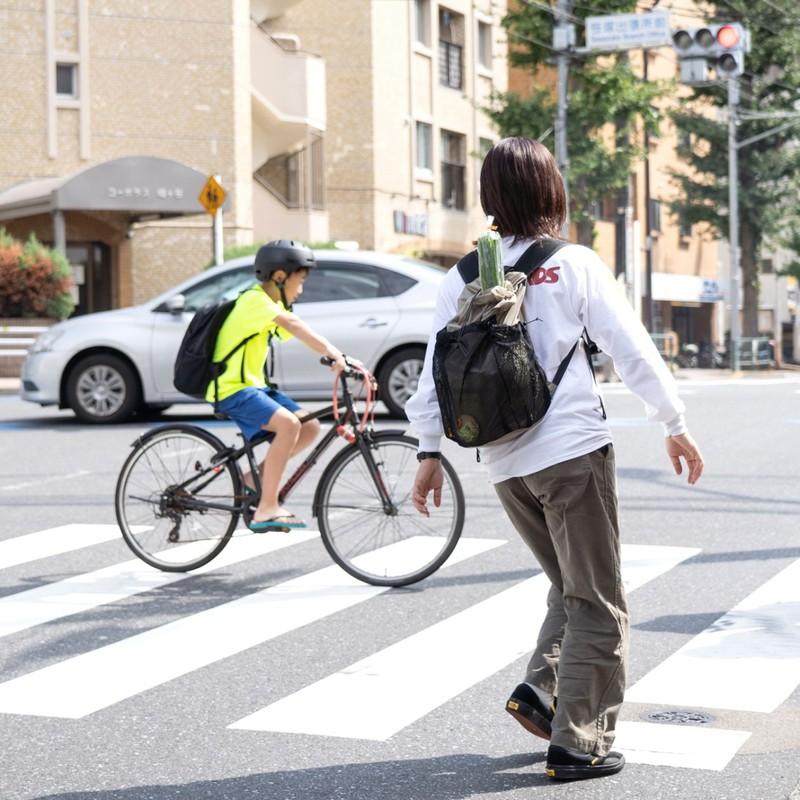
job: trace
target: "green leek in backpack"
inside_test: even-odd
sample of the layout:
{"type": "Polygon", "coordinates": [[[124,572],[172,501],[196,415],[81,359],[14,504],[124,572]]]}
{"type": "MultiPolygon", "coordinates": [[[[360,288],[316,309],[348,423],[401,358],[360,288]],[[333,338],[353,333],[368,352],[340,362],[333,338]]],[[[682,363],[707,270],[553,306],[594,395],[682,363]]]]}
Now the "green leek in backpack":
{"type": "Polygon", "coordinates": [[[482,291],[488,291],[494,287],[503,285],[505,272],[502,263],[501,237],[496,230],[491,230],[477,237],[477,248],[479,264],[479,272],[482,291]]]}

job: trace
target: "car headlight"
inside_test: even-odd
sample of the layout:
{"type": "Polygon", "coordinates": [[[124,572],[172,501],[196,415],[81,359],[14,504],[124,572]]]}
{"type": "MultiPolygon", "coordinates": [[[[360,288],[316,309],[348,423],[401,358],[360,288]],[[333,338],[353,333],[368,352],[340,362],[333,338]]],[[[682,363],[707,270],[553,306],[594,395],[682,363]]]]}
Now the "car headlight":
{"type": "Polygon", "coordinates": [[[63,334],[64,330],[51,329],[41,334],[35,341],[28,353],[35,354],[53,350],[56,342],[63,334]]]}

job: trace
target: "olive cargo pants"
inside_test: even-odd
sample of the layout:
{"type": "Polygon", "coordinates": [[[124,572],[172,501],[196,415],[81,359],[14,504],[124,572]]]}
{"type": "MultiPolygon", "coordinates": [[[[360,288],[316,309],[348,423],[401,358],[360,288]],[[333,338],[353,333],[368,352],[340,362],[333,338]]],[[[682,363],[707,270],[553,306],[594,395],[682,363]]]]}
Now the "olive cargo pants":
{"type": "Polygon", "coordinates": [[[625,689],[628,636],[628,614],[620,567],[620,549],[613,447],[608,446],[523,477],[509,479],[494,485],[509,519],[533,553],[552,584],[548,597],[546,616],[539,633],[537,646],[530,660],[525,681],[557,696],[558,702],[552,726],[551,744],[606,755],[613,741],[615,728],[625,689]]]}

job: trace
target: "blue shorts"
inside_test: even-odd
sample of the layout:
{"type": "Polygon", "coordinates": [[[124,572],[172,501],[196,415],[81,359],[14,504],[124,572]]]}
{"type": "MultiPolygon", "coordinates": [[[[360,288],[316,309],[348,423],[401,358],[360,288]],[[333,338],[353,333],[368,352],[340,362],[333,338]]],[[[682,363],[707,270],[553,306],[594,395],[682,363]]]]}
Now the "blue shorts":
{"type": "MultiPolygon", "coordinates": [[[[280,408],[284,408],[293,413],[302,407],[289,397],[276,389],[268,387],[261,388],[247,387],[217,403],[218,410],[233,420],[239,427],[247,441],[264,432],[262,426],[267,424],[276,411],[280,408]]],[[[269,433],[268,440],[274,439],[274,434],[269,433]]]]}

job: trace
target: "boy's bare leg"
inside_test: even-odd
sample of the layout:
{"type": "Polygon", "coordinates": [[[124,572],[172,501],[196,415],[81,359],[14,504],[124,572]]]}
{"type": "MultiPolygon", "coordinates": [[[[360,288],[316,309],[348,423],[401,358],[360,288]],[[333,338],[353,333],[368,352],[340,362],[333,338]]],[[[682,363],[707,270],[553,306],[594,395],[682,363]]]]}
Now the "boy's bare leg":
{"type": "Polygon", "coordinates": [[[291,455],[295,450],[300,437],[302,423],[294,414],[283,408],[275,412],[267,425],[263,426],[265,430],[275,433],[275,437],[270,445],[262,466],[262,488],[260,500],[253,517],[254,521],[259,522],[275,517],[290,514],[278,504],[278,492],[286,465],[291,455]]]}
{"type": "MultiPolygon", "coordinates": [[[[302,424],[297,442],[289,457],[292,458],[310,446],[318,437],[321,429],[321,425],[317,419],[304,421],[304,417],[308,412],[296,412],[296,415],[302,424]]],[[[255,488],[251,472],[247,471],[243,476],[245,485],[251,489],[255,488]]],[[[264,465],[265,461],[263,460],[259,466],[263,476],[264,465]]]]}

